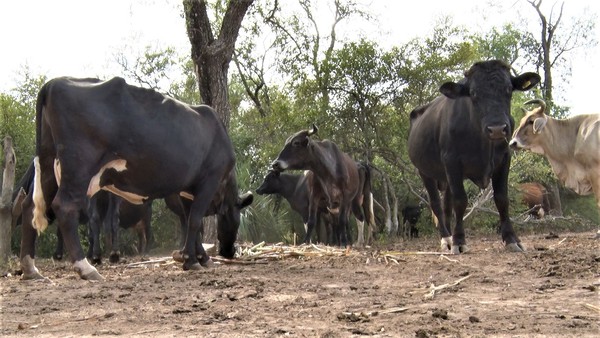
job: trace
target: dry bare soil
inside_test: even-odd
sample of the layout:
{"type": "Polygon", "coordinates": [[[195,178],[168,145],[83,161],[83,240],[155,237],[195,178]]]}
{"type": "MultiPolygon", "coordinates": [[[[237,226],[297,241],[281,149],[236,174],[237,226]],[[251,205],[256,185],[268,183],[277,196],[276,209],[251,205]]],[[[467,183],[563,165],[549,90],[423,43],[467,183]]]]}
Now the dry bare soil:
{"type": "Polygon", "coordinates": [[[81,281],[67,264],[38,259],[38,267],[51,281],[24,281],[14,275],[1,278],[1,336],[53,337],[86,336],[169,337],[352,337],[364,336],[387,337],[600,337],[599,287],[600,241],[592,239],[592,233],[560,233],[558,237],[545,234],[521,237],[528,250],[525,254],[506,253],[498,236],[468,238],[471,252],[458,256],[428,254],[437,250],[438,239],[430,238],[392,244],[380,248],[354,249],[346,255],[332,254],[319,255],[319,250],[305,248],[307,254],[293,254],[262,264],[220,264],[213,268],[195,272],[182,271],[179,263],[167,260],[130,267],[131,263],[140,261],[140,257],[129,257],[122,263],[101,265],[98,270],[107,278],[104,282],[81,281]]]}

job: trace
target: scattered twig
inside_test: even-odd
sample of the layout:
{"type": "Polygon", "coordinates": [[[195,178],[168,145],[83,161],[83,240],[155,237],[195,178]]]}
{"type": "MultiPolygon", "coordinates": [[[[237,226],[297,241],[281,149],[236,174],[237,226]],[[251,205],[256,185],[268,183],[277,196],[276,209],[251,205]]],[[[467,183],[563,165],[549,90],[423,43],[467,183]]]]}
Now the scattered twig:
{"type": "Polygon", "coordinates": [[[463,281],[471,277],[471,275],[466,275],[468,276],[463,277],[452,283],[443,284],[438,286],[436,286],[432,283],[430,287],[430,291],[426,293],[424,297],[427,299],[433,299],[434,296],[437,291],[440,291],[449,287],[455,286],[459,284],[463,281]]]}
{"type": "Polygon", "coordinates": [[[445,259],[451,262],[456,263],[461,263],[457,260],[451,259],[445,255],[440,255],[440,259],[445,259]]]}
{"type": "Polygon", "coordinates": [[[559,242],[557,244],[551,245],[550,244],[549,249],[553,249],[559,246],[564,242],[566,241],[567,237],[564,238],[559,242]]]}
{"type": "Polygon", "coordinates": [[[150,264],[159,263],[163,263],[167,262],[171,260],[172,262],[173,258],[171,257],[164,257],[159,259],[146,261],[133,263],[126,265],[126,268],[128,268],[140,266],[150,264]]]}
{"type": "Polygon", "coordinates": [[[591,304],[585,303],[583,303],[582,306],[598,313],[600,313],[600,307],[595,306],[591,304]]]}

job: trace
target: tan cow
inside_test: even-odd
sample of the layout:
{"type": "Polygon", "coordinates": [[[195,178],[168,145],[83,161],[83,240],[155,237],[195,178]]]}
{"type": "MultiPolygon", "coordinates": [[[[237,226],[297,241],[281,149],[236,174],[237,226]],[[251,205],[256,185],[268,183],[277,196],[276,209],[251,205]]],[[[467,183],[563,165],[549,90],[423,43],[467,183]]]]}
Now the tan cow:
{"type": "Polygon", "coordinates": [[[553,118],[545,114],[546,106],[544,101],[537,99],[526,102],[525,104],[536,103],[541,106],[530,111],[523,117],[510,142],[510,147],[514,149],[528,149],[535,153],[545,155],[550,163],[553,170],[563,184],[581,195],[595,194],[597,204],[600,211],[600,114],[577,115],[561,120],[553,118]]]}

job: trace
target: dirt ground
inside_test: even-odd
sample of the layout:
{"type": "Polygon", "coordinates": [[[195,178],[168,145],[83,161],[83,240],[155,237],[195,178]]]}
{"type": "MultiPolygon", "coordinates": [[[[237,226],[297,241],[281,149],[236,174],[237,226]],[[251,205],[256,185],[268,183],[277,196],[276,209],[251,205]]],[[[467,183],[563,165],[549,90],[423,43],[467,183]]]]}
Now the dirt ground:
{"type": "Polygon", "coordinates": [[[506,253],[498,236],[468,238],[471,252],[458,256],[432,254],[428,251],[437,251],[438,239],[428,238],[392,244],[382,248],[354,249],[346,256],[324,255],[295,255],[261,264],[219,264],[203,271],[183,272],[179,264],[167,259],[157,263],[127,266],[142,259],[131,256],[119,264],[104,264],[98,269],[107,279],[103,282],[81,281],[66,263],[37,260],[38,269],[52,281],[22,281],[19,276],[12,275],[1,278],[1,336],[53,337],[86,336],[168,337],[178,336],[223,337],[352,337],[364,336],[387,337],[598,337],[600,333],[600,241],[592,239],[593,232],[520,236],[528,251],[523,254],[506,253]]]}

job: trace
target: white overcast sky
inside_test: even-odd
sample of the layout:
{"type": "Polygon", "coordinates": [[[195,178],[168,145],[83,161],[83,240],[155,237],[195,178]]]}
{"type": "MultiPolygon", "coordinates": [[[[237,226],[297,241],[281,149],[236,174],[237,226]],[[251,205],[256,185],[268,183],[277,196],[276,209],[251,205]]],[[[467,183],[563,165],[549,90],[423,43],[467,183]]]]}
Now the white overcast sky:
{"type": "MultiPolygon", "coordinates": [[[[189,45],[181,12],[179,0],[153,0],[7,0],[0,3],[0,91],[6,91],[16,86],[20,71],[26,64],[33,74],[46,74],[49,78],[66,75],[75,76],[106,76],[119,75],[114,55],[117,51],[128,50],[139,53],[148,45],[177,47],[182,54],[189,53],[189,45]]],[[[524,0],[495,0],[511,11],[491,10],[483,0],[425,0],[411,1],[389,0],[358,0],[377,18],[370,23],[351,23],[344,25],[342,35],[364,34],[385,46],[403,43],[413,38],[426,35],[439,17],[445,15],[453,17],[455,23],[476,29],[486,30],[491,25],[499,25],[514,18],[514,8],[520,8],[532,20],[537,19],[533,10],[524,0]]],[[[600,77],[600,47],[572,60],[572,75],[570,89],[565,94],[566,102],[576,114],[600,111],[593,99],[597,92],[597,82],[600,77]]],[[[586,10],[600,14],[600,0],[565,0],[565,20],[586,10]]],[[[544,0],[544,6],[550,6],[558,1],[544,0]]],[[[600,40],[600,27],[596,27],[596,38],[600,40]]],[[[283,6],[290,0],[279,0],[283,6]]],[[[537,20],[532,23],[539,25],[537,20]]]]}

